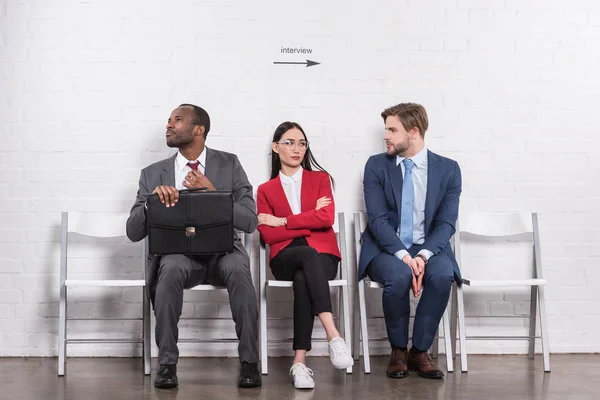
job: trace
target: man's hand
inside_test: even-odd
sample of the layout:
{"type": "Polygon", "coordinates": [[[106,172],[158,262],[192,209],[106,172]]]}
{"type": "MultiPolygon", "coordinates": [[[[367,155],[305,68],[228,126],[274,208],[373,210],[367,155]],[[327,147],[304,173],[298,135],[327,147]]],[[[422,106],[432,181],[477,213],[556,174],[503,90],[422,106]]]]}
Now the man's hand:
{"type": "Polygon", "coordinates": [[[419,297],[421,289],[422,283],[423,274],[419,272],[418,258],[416,259],[413,258],[408,254],[403,257],[402,261],[411,269],[413,277],[412,278],[412,285],[413,293],[415,297],[419,297]]]}
{"type": "Polygon", "coordinates": [[[325,196],[318,199],[316,205],[315,210],[318,210],[330,204],[331,202],[331,198],[325,197],[325,196]]]}
{"type": "Polygon", "coordinates": [[[284,224],[285,218],[282,218],[276,217],[270,214],[260,213],[262,214],[258,214],[258,225],[265,225],[273,227],[277,227],[284,226],[284,224]]]}
{"type": "Polygon", "coordinates": [[[417,278],[417,293],[415,296],[419,297],[418,296],[422,288],[422,283],[425,271],[425,261],[420,257],[416,257],[415,260],[416,261],[419,274],[417,278]]]}
{"type": "Polygon", "coordinates": [[[161,203],[165,204],[167,208],[175,206],[175,204],[179,198],[179,191],[175,187],[162,185],[156,187],[152,193],[153,194],[158,194],[161,203]]]}
{"type": "Polygon", "coordinates": [[[190,189],[197,188],[203,188],[205,187],[209,189],[209,191],[216,191],[216,190],[212,183],[208,179],[205,175],[198,171],[190,170],[188,174],[187,174],[183,183],[183,186],[190,189]]]}

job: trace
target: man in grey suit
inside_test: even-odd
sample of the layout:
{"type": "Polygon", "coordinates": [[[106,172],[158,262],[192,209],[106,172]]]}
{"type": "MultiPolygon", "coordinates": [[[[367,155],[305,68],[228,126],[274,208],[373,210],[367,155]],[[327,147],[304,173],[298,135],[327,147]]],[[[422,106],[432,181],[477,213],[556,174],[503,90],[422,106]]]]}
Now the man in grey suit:
{"type": "MultiPolygon", "coordinates": [[[[158,361],[160,366],[155,381],[156,388],[175,388],[178,384],[176,369],[179,353],[177,345],[178,335],[178,323],[183,303],[183,290],[205,282],[227,287],[231,309],[239,342],[238,350],[241,364],[238,387],[256,387],[262,385],[258,369],[257,326],[258,314],[256,298],[251,276],[249,257],[240,239],[236,237],[234,241],[234,251],[230,254],[201,257],[174,254],[159,257],[147,254],[146,281],[156,318],[155,336],[159,350],[158,361]]],[[[176,206],[181,189],[206,187],[210,190],[224,190],[232,192],[234,199],[233,223],[235,228],[251,234],[257,227],[256,206],[251,185],[237,157],[233,154],[206,148],[205,141],[210,128],[210,119],[205,110],[195,105],[183,104],[172,112],[166,127],[166,141],[168,146],[180,150],[173,156],[142,169],[136,201],[131,210],[126,228],[129,239],[135,242],[147,237],[146,212],[146,199],[151,194],[157,194],[166,207],[176,206]]]]}

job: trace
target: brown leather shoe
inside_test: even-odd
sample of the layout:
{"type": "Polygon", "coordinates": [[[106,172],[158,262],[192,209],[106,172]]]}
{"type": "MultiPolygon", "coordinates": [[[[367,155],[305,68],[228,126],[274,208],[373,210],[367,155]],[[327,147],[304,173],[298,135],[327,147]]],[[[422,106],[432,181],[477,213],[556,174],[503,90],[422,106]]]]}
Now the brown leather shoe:
{"type": "Polygon", "coordinates": [[[387,368],[386,373],[388,377],[397,379],[404,378],[408,376],[408,365],[407,367],[408,352],[406,349],[392,348],[392,351],[387,368]]]}
{"type": "Polygon", "coordinates": [[[408,369],[412,371],[417,371],[417,374],[422,377],[432,379],[440,379],[444,377],[443,372],[434,365],[431,358],[427,352],[415,352],[412,348],[408,354],[408,369]]]}

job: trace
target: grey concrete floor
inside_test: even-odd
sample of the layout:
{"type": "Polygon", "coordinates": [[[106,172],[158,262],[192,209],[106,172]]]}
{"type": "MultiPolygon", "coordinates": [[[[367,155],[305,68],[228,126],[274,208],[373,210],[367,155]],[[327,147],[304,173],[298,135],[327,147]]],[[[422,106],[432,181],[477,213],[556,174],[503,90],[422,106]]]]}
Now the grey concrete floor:
{"type": "MultiPolygon", "coordinates": [[[[333,399],[485,399],[557,399],[600,400],[600,355],[555,355],[551,357],[552,373],[544,373],[541,357],[531,360],[524,356],[506,356],[469,356],[469,373],[449,373],[444,380],[431,381],[412,374],[407,378],[399,380],[388,379],[385,375],[386,357],[372,357],[372,374],[366,376],[362,371],[362,362],[352,375],[333,369],[326,357],[309,357],[308,364],[315,372],[316,389],[309,391],[295,390],[288,375],[291,358],[270,358],[268,377],[263,375],[263,387],[255,389],[237,389],[236,382],[239,365],[238,359],[216,358],[182,358],[178,365],[179,388],[174,390],[159,390],[152,386],[157,361],[153,359],[153,376],[143,376],[141,359],[117,358],[68,358],[66,377],[57,377],[56,358],[0,358],[0,399],[23,400],[39,399],[46,400],[173,399],[181,400],[194,399],[333,399]]],[[[440,358],[440,367],[445,362],[440,358]]]]}

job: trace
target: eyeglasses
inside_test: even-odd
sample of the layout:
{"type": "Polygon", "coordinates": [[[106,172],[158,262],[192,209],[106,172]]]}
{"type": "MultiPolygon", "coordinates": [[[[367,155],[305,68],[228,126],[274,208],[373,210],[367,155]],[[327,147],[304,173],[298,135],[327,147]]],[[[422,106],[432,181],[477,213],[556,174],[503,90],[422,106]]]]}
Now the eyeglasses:
{"type": "Polygon", "coordinates": [[[307,141],[302,140],[298,142],[296,142],[292,140],[287,140],[278,142],[277,143],[281,145],[286,149],[289,150],[293,150],[296,145],[300,151],[305,151],[307,150],[309,146],[309,142],[307,141]]]}

